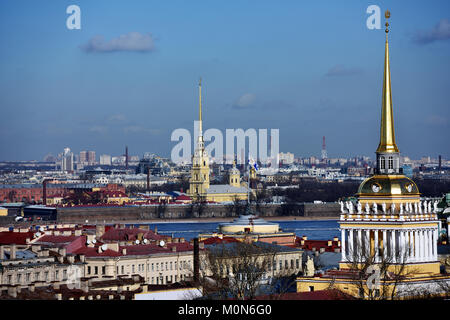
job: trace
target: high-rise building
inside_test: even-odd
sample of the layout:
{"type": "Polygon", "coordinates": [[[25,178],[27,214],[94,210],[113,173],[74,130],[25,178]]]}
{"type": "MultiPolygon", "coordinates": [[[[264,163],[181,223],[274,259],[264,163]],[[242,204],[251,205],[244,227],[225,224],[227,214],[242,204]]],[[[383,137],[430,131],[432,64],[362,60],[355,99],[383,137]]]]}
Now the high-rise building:
{"type": "Polygon", "coordinates": [[[65,147],[62,155],[61,164],[61,170],[64,171],[73,171],[74,165],[73,154],[70,149],[71,148],[65,147]]]}
{"type": "Polygon", "coordinates": [[[92,165],[96,163],[96,155],[95,151],[88,151],[87,157],[87,161],[89,165],[92,165]]]}
{"type": "Polygon", "coordinates": [[[79,156],[79,157],[78,161],[83,164],[87,164],[88,162],[88,155],[87,151],[80,151],[79,156]]]}

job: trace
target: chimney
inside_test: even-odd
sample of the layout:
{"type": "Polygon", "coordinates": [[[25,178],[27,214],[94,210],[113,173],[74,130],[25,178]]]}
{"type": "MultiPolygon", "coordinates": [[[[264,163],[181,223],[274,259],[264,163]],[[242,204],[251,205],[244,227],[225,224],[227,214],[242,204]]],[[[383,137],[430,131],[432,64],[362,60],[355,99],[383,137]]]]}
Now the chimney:
{"type": "Polygon", "coordinates": [[[11,260],[16,259],[16,244],[12,244],[10,248],[10,258],[11,260]]]}
{"type": "Polygon", "coordinates": [[[60,248],[58,251],[59,254],[64,257],[66,256],[66,249],[64,248],[60,248]]]}
{"type": "Polygon", "coordinates": [[[79,256],[80,262],[83,262],[84,264],[85,260],[85,255],[81,254],[79,256]]]}
{"type": "Polygon", "coordinates": [[[155,234],[158,234],[157,227],[158,226],[155,226],[154,231],[155,234]]]}
{"type": "Polygon", "coordinates": [[[74,257],[75,259],[74,255],[68,255],[67,258],[69,263],[72,264],[74,263],[74,257]]]}
{"type": "Polygon", "coordinates": [[[177,250],[176,246],[172,246],[171,250],[172,248],[172,252],[176,252],[177,250]]]}
{"type": "Polygon", "coordinates": [[[89,290],[89,283],[87,279],[82,279],[80,282],[80,288],[83,292],[87,293],[89,290]]]}
{"type": "Polygon", "coordinates": [[[124,247],[122,250],[122,255],[126,255],[127,253],[127,251],[124,247]]]}
{"type": "Polygon", "coordinates": [[[102,236],[105,232],[105,225],[96,225],[96,238],[98,239],[102,237],[102,236]]]}
{"type": "Polygon", "coordinates": [[[199,249],[204,249],[204,242],[200,242],[199,245],[199,249]]]}
{"type": "Polygon", "coordinates": [[[28,286],[28,290],[31,292],[35,292],[35,284],[31,284],[28,286]]]}
{"type": "Polygon", "coordinates": [[[17,296],[17,288],[14,286],[12,286],[8,288],[8,295],[14,298],[18,297],[17,296]]]}
{"type": "Polygon", "coordinates": [[[77,236],[81,236],[82,234],[82,230],[80,229],[76,229],[78,230],[74,230],[74,235],[77,236]]]}
{"type": "Polygon", "coordinates": [[[196,284],[199,280],[199,242],[198,238],[194,238],[194,248],[193,253],[194,257],[193,258],[194,269],[193,271],[194,281],[196,284]]]}
{"type": "Polygon", "coordinates": [[[320,254],[321,253],[325,252],[325,248],[321,247],[319,250],[320,254]]]}
{"type": "Polygon", "coordinates": [[[332,241],[330,240],[328,240],[327,245],[330,246],[332,245],[332,241]]]}
{"type": "Polygon", "coordinates": [[[62,293],[57,293],[56,295],[55,293],[55,298],[58,300],[62,300],[62,293]]]}

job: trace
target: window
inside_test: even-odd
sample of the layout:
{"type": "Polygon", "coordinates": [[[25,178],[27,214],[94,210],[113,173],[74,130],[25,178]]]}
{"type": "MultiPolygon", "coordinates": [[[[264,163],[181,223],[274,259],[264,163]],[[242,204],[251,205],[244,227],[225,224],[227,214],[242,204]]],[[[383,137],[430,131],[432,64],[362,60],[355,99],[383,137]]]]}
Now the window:
{"type": "Polygon", "coordinates": [[[151,280],[151,284],[154,284],[154,277],[152,277],[151,280]]]}
{"type": "Polygon", "coordinates": [[[17,274],[17,281],[20,285],[22,279],[22,275],[21,274],[17,274]]]}
{"type": "Polygon", "coordinates": [[[152,263],[151,266],[151,271],[154,271],[154,263],[152,263]]]}
{"type": "Polygon", "coordinates": [[[39,271],[38,273],[37,271],[35,274],[35,281],[39,281],[40,275],[39,271]]]}
{"type": "Polygon", "coordinates": [[[294,261],[295,260],[291,259],[291,269],[294,269],[294,261]]]}
{"type": "Polygon", "coordinates": [[[168,268],[168,262],[166,262],[165,265],[165,269],[167,272],[168,268]]]}
{"type": "Polygon", "coordinates": [[[312,292],[314,291],[314,286],[309,286],[309,291],[312,292]]]}
{"type": "Polygon", "coordinates": [[[172,262],[170,262],[170,270],[174,270],[171,268],[173,267],[172,262]]]}
{"type": "Polygon", "coordinates": [[[393,157],[391,156],[389,156],[388,161],[388,169],[393,169],[393,157]]]}
{"type": "MultiPolygon", "coordinates": [[[[30,282],[31,274],[32,273],[27,273],[26,276],[26,281],[27,283],[30,282]]],[[[56,273],[57,275],[57,270],[56,273]]]]}
{"type": "Polygon", "coordinates": [[[102,274],[104,275],[106,272],[106,267],[104,266],[102,266],[102,274]]]}
{"type": "Polygon", "coordinates": [[[122,264],[121,269],[121,273],[124,274],[125,272],[124,271],[124,267],[122,264]]]}
{"type": "MultiPolygon", "coordinates": [[[[59,280],[59,270],[56,270],[55,273],[55,280],[59,280]]],[[[90,274],[90,267],[88,267],[89,272],[90,274]]]]}
{"type": "Polygon", "coordinates": [[[174,264],[174,269],[177,270],[177,261],[175,261],[174,264]]]}
{"type": "Polygon", "coordinates": [[[98,274],[98,266],[95,266],[94,269],[94,274],[98,274]]]}
{"type": "Polygon", "coordinates": [[[156,270],[159,271],[159,263],[156,263],[156,270]]]}
{"type": "Polygon", "coordinates": [[[44,281],[48,281],[49,279],[48,280],[49,276],[48,278],[49,274],[49,273],[47,270],[44,274],[44,281]]]}
{"type": "Polygon", "coordinates": [[[296,259],[296,267],[298,270],[299,266],[299,259],[296,259]]]}
{"type": "Polygon", "coordinates": [[[283,266],[282,265],[282,260],[279,260],[279,268],[281,272],[283,266]]]}
{"type": "Polygon", "coordinates": [[[380,167],[381,169],[385,169],[385,159],[386,158],[382,157],[380,159],[380,167]]]}
{"type": "Polygon", "coordinates": [[[277,265],[275,260],[273,263],[273,270],[276,271],[277,269],[277,265]]]}
{"type": "Polygon", "coordinates": [[[66,280],[67,278],[67,270],[63,270],[63,280],[66,280]]]}
{"type": "Polygon", "coordinates": [[[133,263],[132,268],[132,273],[135,273],[135,266],[133,263]]]}

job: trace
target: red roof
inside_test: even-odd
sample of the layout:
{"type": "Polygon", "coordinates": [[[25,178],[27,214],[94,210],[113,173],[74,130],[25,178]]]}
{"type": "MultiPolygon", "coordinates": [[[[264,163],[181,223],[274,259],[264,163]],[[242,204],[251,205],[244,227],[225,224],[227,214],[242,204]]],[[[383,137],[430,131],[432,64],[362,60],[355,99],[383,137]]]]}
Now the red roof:
{"type": "Polygon", "coordinates": [[[26,239],[32,240],[34,236],[35,232],[31,231],[25,232],[19,232],[7,231],[5,232],[0,232],[0,244],[14,244],[23,245],[27,244],[26,239]]]}
{"type": "Polygon", "coordinates": [[[176,200],[192,200],[191,197],[185,195],[181,195],[177,197],[176,196],[176,200]]]}
{"type": "Polygon", "coordinates": [[[98,257],[96,256],[103,257],[113,257],[122,256],[121,252],[118,252],[110,249],[100,252],[99,251],[98,247],[87,247],[85,246],[80,248],[73,252],[75,254],[81,255],[80,254],[87,256],[85,257],[98,257]]]}
{"type": "Polygon", "coordinates": [[[147,230],[136,228],[111,228],[105,232],[100,239],[104,241],[133,241],[137,240],[137,235],[142,233],[144,239],[153,240],[158,240],[167,239],[169,236],[164,236],[157,234],[151,230],[147,230]]]}
{"type": "Polygon", "coordinates": [[[70,243],[76,240],[82,236],[76,236],[72,235],[68,236],[60,235],[44,235],[35,242],[38,243],[55,243],[63,244],[70,243]]]}
{"type": "Polygon", "coordinates": [[[323,248],[328,252],[334,252],[336,248],[337,249],[340,249],[339,241],[325,240],[304,240],[300,237],[296,237],[295,244],[296,247],[299,247],[305,250],[311,250],[314,248],[318,251],[322,248],[323,248]],[[302,246],[301,241],[305,241],[303,245],[302,246]],[[331,241],[331,245],[328,245],[329,241],[331,241]]]}
{"type": "Polygon", "coordinates": [[[188,242],[181,243],[167,243],[165,248],[155,244],[142,245],[138,245],[120,246],[120,252],[122,249],[126,249],[126,255],[144,255],[158,253],[165,253],[172,252],[172,248],[176,246],[176,252],[193,251],[193,246],[188,242]]]}
{"type": "Polygon", "coordinates": [[[205,245],[217,244],[226,243],[230,243],[239,242],[238,240],[232,237],[224,237],[221,239],[217,237],[211,237],[202,241],[205,245]]]}

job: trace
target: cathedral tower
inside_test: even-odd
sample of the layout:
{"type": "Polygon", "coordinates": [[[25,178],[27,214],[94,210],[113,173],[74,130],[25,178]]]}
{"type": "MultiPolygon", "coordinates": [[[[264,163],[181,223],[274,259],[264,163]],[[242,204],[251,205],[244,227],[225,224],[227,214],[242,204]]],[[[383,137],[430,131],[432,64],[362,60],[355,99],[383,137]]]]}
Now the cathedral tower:
{"type": "Polygon", "coordinates": [[[210,185],[209,180],[210,171],[209,164],[209,158],[207,153],[205,149],[202,128],[202,103],[201,82],[200,78],[199,85],[199,127],[198,138],[196,146],[192,160],[191,176],[189,181],[190,185],[188,193],[193,200],[203,200],[210,185]]]}

